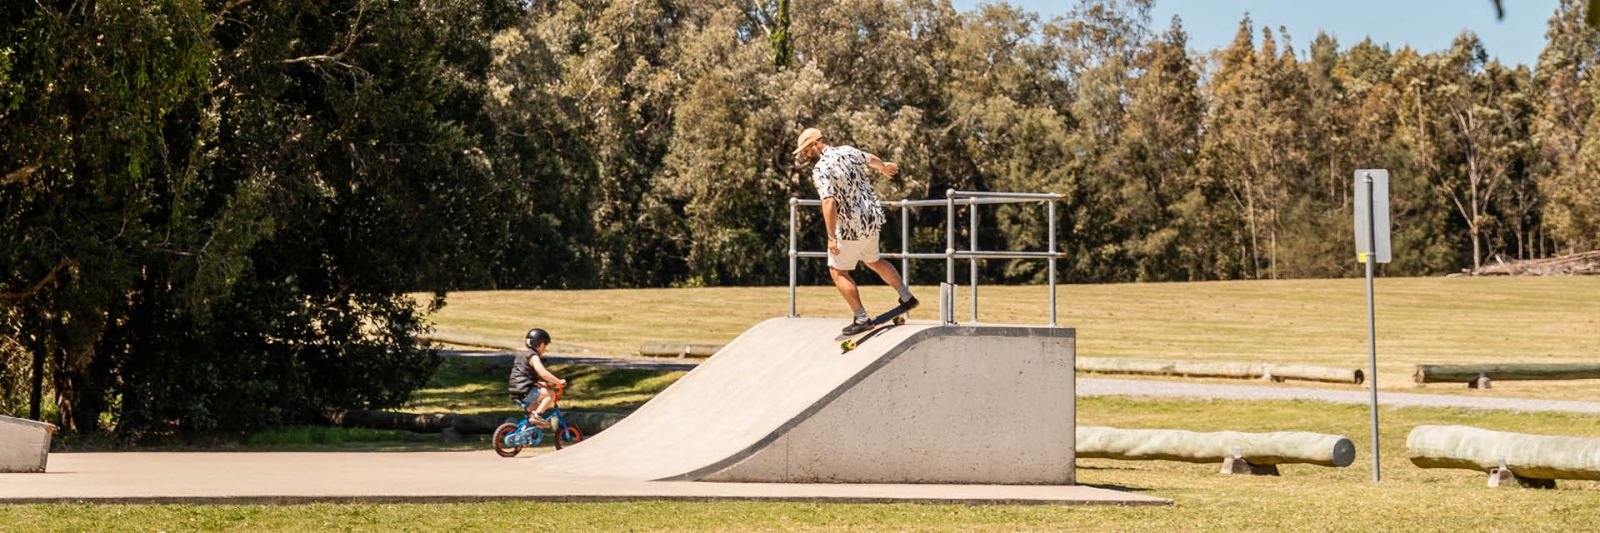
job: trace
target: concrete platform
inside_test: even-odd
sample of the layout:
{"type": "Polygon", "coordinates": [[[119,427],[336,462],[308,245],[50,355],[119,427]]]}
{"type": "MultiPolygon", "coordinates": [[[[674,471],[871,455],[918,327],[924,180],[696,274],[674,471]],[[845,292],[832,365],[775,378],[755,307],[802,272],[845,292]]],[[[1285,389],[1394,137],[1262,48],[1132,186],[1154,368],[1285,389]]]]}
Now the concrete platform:
{"type": "Polygon", "coordinates": [[[561,472],[645,481],[711,481],[821,483],[952,483],[1069,485],[1074,482],[1074,329],[1015,326],[943,326],[936,322],[914,321],[888,330],[844,354],[835,337],[847,323],[844,319],[776,318],[757,324],[626,418],[589,440],[536,461],[542,467],[561,472]]]}
{"type": "Polygon", "coordinates": [[[0,416],[0,473],[33,472],[44,472],[47,466],[51,437],[55,429],[53,425],[37,421],[6,416],[0,416]]]}
{"type": "Polygon", "coordinates": [[[61,502],[282,503],[319,502],[457,502],[509,500],[570,502],[660,500],[709,501],[899,502],[904,503],[1170,505],[1169,499],[1083,486],[1007,485],[727,483],[678,481],[666,482],[585,477],[548,471],[537,467],[531,457],[505,459],[487,450],[458,452],[166,452],[55,453],[46,474],[0,474],[0,503],[61,502]]]}

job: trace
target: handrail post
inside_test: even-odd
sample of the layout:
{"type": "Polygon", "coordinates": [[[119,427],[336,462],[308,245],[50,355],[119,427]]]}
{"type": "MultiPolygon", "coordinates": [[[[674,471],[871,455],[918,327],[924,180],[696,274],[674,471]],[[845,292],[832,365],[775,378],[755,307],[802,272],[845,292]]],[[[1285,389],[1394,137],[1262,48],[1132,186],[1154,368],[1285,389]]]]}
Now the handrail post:
{"type": "Polygon", "coordinates": [[[955,217],[955,189],[947,189],[946,208],[947,206],[947,247],[945,251],[946,259],[946,282],[953,286],[955,283],[954,273],[955,217]]]}
{"type": "Polygon", "coordinates": [[[909,255],[909,220],[908,215],[909,211],[906,202],[899,202],[901,225],[901,242],[902,246],[901,267],[901,274],[903,283],[908,290],[911,284],[908,253],[909,255]]]}
{"type": "MultiPolygon", "coordinates": [[[[1048,258],[1049,310],[1049,326],[1057,327],[1057,274],[1056,257],[1048,258]]],[[[1048,250],[1052,255],[1057,253],[1056,232],[1056,209],[1057,201],[1053,200],[1047,202],[1048,222],[1048,250]]]]}
{"type": "Polygon", "coordinates": [[[797,259],[798,255],[797,244],[797,216],[798,198],[791,197],[789,203],[790,218],[789,245],[788,249],[789,267],[789,318],[797,317],[796,293],[797,279],[797,259]]]}
{"type": "MultiPolygon", "coordinates": [[[[975,254],[970,260],[969,267],[971,290],[971,320],[975,325],[978,321],[978,259],[975,254]]],[[[968,206],[969,212],[969,236],[970,250],[975,253],[978,251],[978,204],[974,203],[968,206]]]]}

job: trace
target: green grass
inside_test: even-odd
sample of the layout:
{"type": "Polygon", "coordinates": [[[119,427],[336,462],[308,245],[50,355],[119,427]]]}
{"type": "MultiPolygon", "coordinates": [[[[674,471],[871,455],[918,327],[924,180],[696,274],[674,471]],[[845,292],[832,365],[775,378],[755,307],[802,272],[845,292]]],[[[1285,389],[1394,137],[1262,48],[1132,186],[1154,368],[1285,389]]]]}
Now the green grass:
{"type": "Polygon", "coordinates": [[[1035,506],[857,505],[650,502],[590,504],[492,503],[423,505],[329,504],[269,506],[253,505],[50,505],[0,506],[0,529],[37,530],[284,530],[333,529],[461,530],[556,529],[652,530],[931,529],[1211,530],[1272,529],[1309,530],[1589,530],[1600,523],[1600,482],[1561,481],[1559,490],[1488,489],[1483,473],[1458,470],[1423,470],[1410,465],[1402,449],[1406,433],[1417,424],[1459,423],[1504,430],[1600,437],[1600,416],[1409,408],[1384,410],[1383,484],[1370,484],[1366,413],[1363,407],[1297,402],[1191,401],[1088,398],[1079,401],[1079,422],[1085,424],[1206,430],[1309,430],[1342,434],[1357,442],[1358,462],[1348,469],[1285,464],[1281,477],[1221,476],[1216,465],[1153,461],[1079,460],[1079,482],[1175,499],[1172,507],[1134,508],[1035,506]]]}
{"type": "MultiPolygon", "coordinates": [[[[1059,324],[1077,329],[1079,355],[1301,363],[1365,369],[1367,357],[1364,283],[1361,279],[1084,285],[1060,286],[1059,324]]],[[[1423,363],[1544,362],[1591,361],[1600,350],[1600,277],[1552,277],[1544,278],[1398,278],[1377,280],[1380,387],[1414,391],[1410,376],[1412,365],[1423,363]]],[[[453,293],[433,319],[440,331],[516,339],[532,324],[549,329],[559,342],[587,346],[609,353],[632,353],[645,341],[724,343],[763,319],[787,314],[787,287],[650,289],[574,291],[490,291],[453,293]]],[[[981,318],[984,322],[1038,324],[1046,321],[1045,288],[1036,286],[980,286],[981,318]]],[[[1502,382],[1482,395],[1584,399],[1593,398],[1596,381],[1573,382],[1502,382]]],[[[798,302],[801,316],[845,316],[846,310],[832,287],[801,287],[798,302]]],[[[863,290],[869,309],[882,309],[893,303],[894,293],[878,284],[863,290]]],[[[934,318],[935,287],[917,287],[927,307],[914,313],[919,318],[934,318]]],[[[1465,392],[1464,386],[1433,385],[1422,391],[1465,392]]],[[[957,305],[959,320],[967,319],[966,289],[957,305]]]]}

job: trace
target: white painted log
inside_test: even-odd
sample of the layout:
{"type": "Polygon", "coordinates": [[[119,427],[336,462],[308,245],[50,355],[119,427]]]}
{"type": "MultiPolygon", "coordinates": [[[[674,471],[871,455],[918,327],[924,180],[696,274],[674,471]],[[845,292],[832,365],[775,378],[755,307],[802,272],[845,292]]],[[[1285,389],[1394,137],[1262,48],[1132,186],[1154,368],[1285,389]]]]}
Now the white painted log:
{"type": "Polygon", "coordinates": [[[1511,469],[1519,477],[1538,479],[1575,479],[1600,480],[1600,439],[1541,435],[1494,431],[1475,427],[1454,425],[1422,425],[1413,429],[1408,436],[1406,445],[1414,465],[1424,468],[1451,468],[1477,470],[1487,472],[1503,465],[1511,469]]]}
{"type": "Polygon", "coordinates": [[[4,416],[0,416],[0,473],[45,472],[52,433],[56,429],[52,424],[31,420],[4,416]]]}
{"type": "Polygon", "coordinates": [[[1080,458],[1102,458],[1132,460],[1166,460],[1201,463],[1219,462],[1236,454],[1254,465],[1303,464],[1343,467],[1353,463],[1356,451],[1353,442],[1343,436],[1306,432],[1247,433],[1230,431],[1205,433],[1180,430],[1156,429],[1122,429],[1107,427],[1084,426],[1077,429],[1076,455],[1080,458]]]}
{"type": "Polygon", "coordinates": [[[1191,377],[1216,377],[1246,379],[1256,379],[1267,378],[1279,380],[1289,379],[1309,381],[1360,384],[1364,381],[1364,373],[1358,369],[1348,369],[1308,365],[1274,364],[1216,361],[1190,361],[1087,357],[1078,357],[1076,365],[1077,370],[1088,372],[1123,374],[1161,375],[1191,377]]]}

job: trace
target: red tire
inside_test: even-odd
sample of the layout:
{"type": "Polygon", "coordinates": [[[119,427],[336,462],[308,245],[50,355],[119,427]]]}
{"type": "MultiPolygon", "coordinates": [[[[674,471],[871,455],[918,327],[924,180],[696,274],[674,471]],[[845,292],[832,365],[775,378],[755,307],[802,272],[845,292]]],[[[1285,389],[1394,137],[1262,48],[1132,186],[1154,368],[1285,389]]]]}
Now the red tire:
{"type": "Polygon", "coordinates": [[[494,448],[497,454],[502,457],[513,457],[517,455],[523,447],[521,445],[511,446],[506,442],[509,437],[517,432],[517,424],[513,423],[504,423],[497,427],[493,435],[493,442],[494,448]]]}

